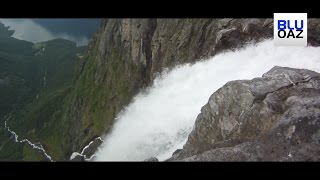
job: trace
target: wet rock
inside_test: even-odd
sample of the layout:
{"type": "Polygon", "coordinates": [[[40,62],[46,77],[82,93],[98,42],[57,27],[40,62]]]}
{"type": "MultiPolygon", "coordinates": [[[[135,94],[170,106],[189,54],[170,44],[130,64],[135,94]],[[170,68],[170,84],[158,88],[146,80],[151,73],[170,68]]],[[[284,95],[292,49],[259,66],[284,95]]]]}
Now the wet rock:
{"type": "Polygon", "coordinates": [[[159,161],[156,157],[152,157],[145,160],[147,162],[158,162],[159,161]]]}
{"type": "MultiPolygon", "coordinates": [[[[91,40],[88,46],[88,53],[81,62],[79,73],[77,75],[77,84],[84,84],[75,87],[73,92],[74,96],[68,103],[67,108],[64,113],[64,139],[62,139],[67,158],[73,151],[79,151],[85,146],[87,142],[93,138],[111,130],[115,117],[132,99],[141,89],[150,85],[157,74],[165,69],[170,69],[178,65],[195,62],[214,55],[227,51],[243,47],[249,43],[254,42],[258,42],[268,38],[273,38],[273,19],[236,19],[229,18],[225,19],[104,19],[100,28],[91,40]],[[99,94],[100,99],[92,102],[92,94],[99,94]],[[103,124],[104,128],[94,128],[93,124],[103,124]],[[98,114],[100,118],[92,118],[98,114]],[[78,92],[84,92],[79,95],[78,92]],[[103,118],[103,122],[99,121],[103,118]]],[[[316,46],[320,44],[319,36],[320,28],[320,19],[310,19],[308,22],[308,41],[310,45],[316,46]]],[[[232,121],[224,125],[227,129],[235,125],[232,121]]]]}
{"type": "Polygon", "coordinates": [[[316,161],[320,160],[320,135],[320,74],[315,72],[303,69],[297,69],[282,67],[275,67],[261,77],[250,80],[241,80],[229,82],[215,92],[210,98],[207,104],[202,107],[201,111],[196,120],[193,130],[189,136],[188,140],[179,154],[171,157],[170,160],[196,161],[305,161],[307,160],[316,161]]]}
{"type": "Polygon", "coordinates": [[[96,151],[98,148],[102,143],[103,142],[101,138],[99,137],[95,139],[88,144],[83,150],[81,154],[85,156],[86,158],[90,158],[96,151]]]}
{"type": "Polygon", "coordinates": [[[77,162],[81,161],[79,162],[85,161],[85,157],[79,153],[75,153],[77,152],[73,153],[71,157],[70,156],[70,161],[79,161],[77,162]]]}

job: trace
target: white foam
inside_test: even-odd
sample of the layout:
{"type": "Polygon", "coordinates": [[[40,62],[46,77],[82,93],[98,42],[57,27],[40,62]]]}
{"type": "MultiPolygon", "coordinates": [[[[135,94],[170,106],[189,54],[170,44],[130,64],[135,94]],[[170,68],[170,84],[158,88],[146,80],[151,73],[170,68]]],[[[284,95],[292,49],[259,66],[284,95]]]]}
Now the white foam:
{"type": "Polygon", "coordinates": [[[275,47],[272,40],[268,40],[256,45],[250,45],[246,48],[235,52],[229,52],[218,55],[205,61],[199,62],[193,65],[187,65],[181,66],[155,79],[154,84],[147,92],[138,94],[130,105],[118,115],[116,123],[114,125],[112,132],[104,137],[104,142],[97,152],[95,160],[100,161],[129,161],[144,160],[153,156],[157,157],[160,160],[164,160],[170,157],[175,150],[182,147],[191,131],[197,116],[200,112],[201,107],[206,104],[210,95],[229,81],[243,79],[251,79],[256,77],[260,77],[266,72],[276,65],[297,68],[304,68],[320,72],[320,47],[275,47]]]}

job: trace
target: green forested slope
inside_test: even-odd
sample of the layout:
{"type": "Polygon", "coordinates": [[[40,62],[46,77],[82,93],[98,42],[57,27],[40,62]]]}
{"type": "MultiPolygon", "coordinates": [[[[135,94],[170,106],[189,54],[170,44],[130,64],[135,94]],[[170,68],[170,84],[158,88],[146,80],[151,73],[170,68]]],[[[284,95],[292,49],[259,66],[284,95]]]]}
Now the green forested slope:
{"type": "Polygon", "coordinates": [[[10,114],[11,118],[8,122],[9,127],[19,135],[19,140],[27,138],[34,143],[40,142],[49,153],[53,152],[58,157],[61,150],[53,148],[60,142],[59,137],[61,126],[57,120],[61,119],[61,114],[66,95],[70,88],[73,76],[79,60],[78,56],[84,52],[85,47],[77,47],[75,43],[64,39],[57,39],[35,44],[29,42],[16,39],[10,36],[14,33],[0,23],[0,160],[42,160],[41,155],[25,144],[15,143],[12,136],[4,127],[4,116],[10,114]]]}

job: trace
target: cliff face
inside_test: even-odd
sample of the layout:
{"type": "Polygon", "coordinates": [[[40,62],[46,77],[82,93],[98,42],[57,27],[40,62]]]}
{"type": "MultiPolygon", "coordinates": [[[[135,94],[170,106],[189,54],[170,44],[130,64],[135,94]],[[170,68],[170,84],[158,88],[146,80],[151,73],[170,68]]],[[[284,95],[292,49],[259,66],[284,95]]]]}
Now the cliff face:
{"type": "Polygon", "coordinates": [[[79,151],[90,141],[108,131],[112,126],[115,116],[123,107],[129,103],[131,99],[140,89],[149,85],[156,74],[166,68],[171,68],[179,64],[192,63],[206,57],[211,56],[224,50],[240,47],[249,41],[258,41],[262,39],[272,37],[273,33],[273,29],[272,21],[264,19],[108,19],[103,21],[101,28],[95,35],[89,46],[87,55],[82,62],[78,73],[74,83],[74,88],[71,93],[69,102],[64,115],[64,122],[66,130],[64,136],[65,138],[62,147],[66,153],[64,158],[70,156],[73,151],[79,151]]]}
{"type": "MultiPolygon", "coordinates": [[[[65,126],[62,147],[65,154],[64,158],[68,158],[74,150],[79,152],[86,144],[96,137],[101,135],[111,129],[115,116],[123,107],[129,103],[131,99],[140,89],[150,85],[156,74],[166,68],[170,68],[179,64],[192,63],[225,50],[231,50],[244,45],[249,42],[256,42],[266,38],[273,38],[273,23],[272,19],[105,19],[100,29],[95,35],[89,46],[87,55],[82,62],[74,82],[74,87],[69,97],[67,107],[63,117],[65,126]]],[[[320,40],[317,35],[320,29],[319,23],[319,19],[311,19],[307,21],[309,25],[308,32],[308,38],[311,45],[319,45],[320,40]]]]}
{"type": "Polygon", "coordinates": [[[206,105],[202,107],[201,111],[196,120],[193,130],[189,136],[188,140],[183,149],[176,153],[170,160],[196,161],[304,161],[309,160],[318,161],[320,150],[319,142],[320,122],[320,74],[309,70],[287,68],[283,67],[275,67],[261,77],[250,80],[242,80],[229,82],[213,94],[206,105]]]}
{"type": "MultiPolygon", "coordinates": [[[[72,83],[67,83],[68,88],[53,95],[46,93],[48,97],[43,103],[39,103],[31,112],[26,112],[33,121],[39,122],[36,128],[28,122],[29,126],[15,127],[19,133],[36,142],[41,142],[47,152],[56,160],[68,159],[73,152],[79,152],[92,140],[111,129],[116,114],[131,101],[132,97],[140,90],[151,84],[156,74],[167,68],[171,68],[177,65],[187,63],[193,63],[207,57],[212,56],[225,50],[232,50],[249,42],[256,42],[273,36],[273,24],[272,19],[107,19],[102,22],[100,29],[94,36],[88,47],[86,55],[82,58],[72,83]]],[[[320,19],[309,19],[308,24],[308,40],[311,45],[320,45],[320,40],[318,34],[320,30],[320,19]]],[[[192,156],[193,152],[200,153],[210,150],[190,137],[189,145],[183,151],[186,156],[192,156]],[[199,145],[200,149],[192,149],[193,144],[199,145]]],[[[228,132],[234,128],[234,122],[226,121],[225,130],[220,134],[209,135],[219,141],[229,136],[228,132]]],[[[248,135],[244,135],[245,138],[256,137],[256,132],[248,131],[248,135]]],[[[270,124],[262,127],[259,131],[266,132],[270,124]]],[[[6,83],[5,79],[0,77],[0,87],[6,83]]],[[[67,66],[61,64],[56,70],[63,70],[67,66]]],[[[64,49],[54,55],[63,55],[64,49]]],[[[57,85],[48,86],[48,91],[57,85]]],[[[206,143],[210,144],[212,139],[207,139],[206,143]]],[[[21,111],[20,116],[24,117],[25,113],[21,111]]],[[[243,94],[250,99],[252,97],[247,94],[243,94]]],[[[64,79],[60,76],[53,79],[64,79]]],[[[184,158],[183,153],[179,158],[184,158]]],[[[8,46],[0,46],[4,49],[8,46]]],[[[73,54],[70,59],[75,58],[73,54]]],[[[9,31],[7,35],[13,33],[9,31]]],[[[42,55],[40,50],[38,55],[42,55]]]]}

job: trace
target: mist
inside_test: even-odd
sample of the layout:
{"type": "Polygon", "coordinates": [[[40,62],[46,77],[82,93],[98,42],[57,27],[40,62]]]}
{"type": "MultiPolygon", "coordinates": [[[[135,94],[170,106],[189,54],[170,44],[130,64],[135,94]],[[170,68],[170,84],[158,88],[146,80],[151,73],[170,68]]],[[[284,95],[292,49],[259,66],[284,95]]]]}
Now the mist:
{"type": "Polygon", "coordinates": [[[295,68],[304,68],[320,72],[320,47],[292,47],[288,46],[276,47],[272,40],[267,40],[256,45],[252,44],[245,48],[234,52],[228,52],[220,54],[192,65],[189,64],[178,67],[169,72],[165,72],[160,76],[155,79],[153,86],[149,88],[146,92],[139,93],[127,107],[117,116],[116,121],[111,132],[103,137],[104,142],[96,153],[95,161],[141,161],[151,157],[156,157],[161,161],[169,158],[176,149],[182,148],[186,141],[188,136],[192,129],[197,116],[200,113],[201,107],[207,103],[210,95],[229,81],[234,80],[239,80],[250,79],[261,76],[273,67],[277,65],[295,68]]]}
{"type": "Polygon", "coordinates": [[[23,40],[29,41],[35,43],[46,41],[54,39],[61,38],[76,42],[78,46],[88,45],[88,38],[84,36],[75,36],[65,33],[53,33],[48,30],[30,19],[0,19],[0,23],[1,21],[6,26],[10,26],[9,30],[15,30],[13,37],[18,39],[23,40]]]}

